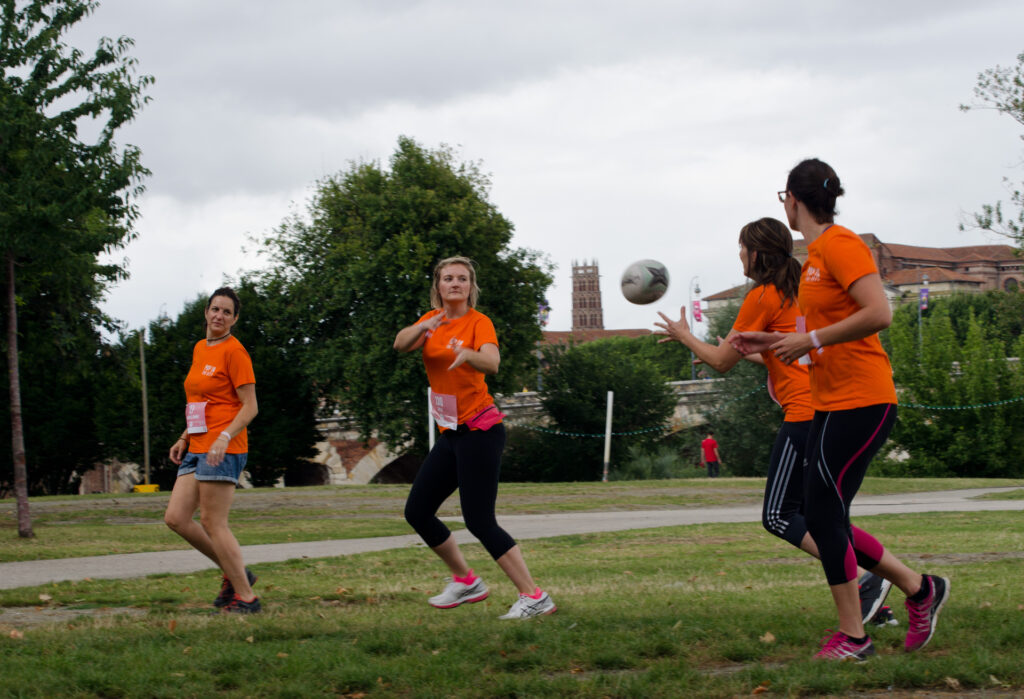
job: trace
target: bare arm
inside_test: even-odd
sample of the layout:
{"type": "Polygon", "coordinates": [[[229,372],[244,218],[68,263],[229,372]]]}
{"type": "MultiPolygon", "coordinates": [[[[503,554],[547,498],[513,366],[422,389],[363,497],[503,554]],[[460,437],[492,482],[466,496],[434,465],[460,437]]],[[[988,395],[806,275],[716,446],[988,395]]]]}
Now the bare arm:
{"type": "MultiPolygon", "coordinates": [[[[826,327],[815,330],[816,337],[822,346],[837,344],[862,339],[888,327],[892,319],[892,314],[878,273],[872,273],[858,279],[849,287],[848,292],[860,308],[849,316],[826,327]]],[[[789,363],[814,349],[814,344],[809,333],[790,333],[770,347],[781,361],[789,363]]]]}
{"type": "MultiPolygon", "coordinates": [[[[723,342],[718,345],[713,345],[697,338],[690,330],[685,318],[685,306],[681,310],[681,318],[675,322],[662,313],[658,312],[664,323],[654,322],[656,326],[663,328],[667,336],[658,342],[678,341],[692,351],[701,361],[720,373],[724,373],[730,370],[744,356],[728,342],[723,342]]],[[[730,330],[726,340],[735,335],[735,331],[730,330]]]]}
{"type": "Polygon", "coordinates": [[[477,351],[463,348],[456,351],[456,359],[449,368],[449,371],[465,363],[484,374],[492,375],[497,373],[500,363],[500,353],[498,347],[491,343],[486,343],[477,351]]]}
{"type": "Polygon", "coordinates": [[[207,463],[211,466],[218,466],[222,461],[231,439],[233,438],[252,421],[258,413],[258,404],[255,389],[255,384],[247,384],[236,387],[236,392],[242,404],[241,408],[227,428],[219,434],[207,453],[207,463]]]}
{"type": "Polygon", "coordinates": [[[426,333],[435,329],[440,325],[448,322],[443,311],[419,323],[413,324],[404,328],[397,333],[393,346],[396,351],[406,353],[421,348],[426,338],[426,333]]]}

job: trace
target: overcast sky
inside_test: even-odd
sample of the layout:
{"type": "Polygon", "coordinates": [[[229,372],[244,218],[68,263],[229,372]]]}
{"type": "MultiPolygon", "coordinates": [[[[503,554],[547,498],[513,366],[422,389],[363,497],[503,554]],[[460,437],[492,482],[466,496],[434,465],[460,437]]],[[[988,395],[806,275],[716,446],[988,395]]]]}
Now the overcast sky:
{"type": "Polygon", "coordinates": [[[91,50],[98,36],[132,36],[140,72],[155,76],[150,102],[118,139],[139,146],[153,175],[147,179],[136,240],[124,250],[132,277],[112,290],[103,308],[133,328],[180,311],[186,301],[213,290],[225,277],[262,264],[247,239],[269,233],[290,211],[303,210],[315,181],[366,159],[386,163],[403,134],[429,148],[447,143],[492,176],[491,200],[515,226],[514,245],[542,251],[557,265],[549,330],[571,326],[571,261],[596,259],[601,268],[605,328],[652,327],[658,309],[677,316],[694,280],[705,296],[743,282],[736,240],[741,225],[762,216],[784,217],[776,196],[790,168],[804,157],[820,157],[836,167],[846,191],[837,222],[892,243],[949,246],[1006,242],[958,229],[959,220],[985,203],[1007,198],[1002,177],[1024,177],[1019,125],[991,111],[961,112],[982,69],[1012,65],[1024,48],[1024,2],[1017,0],[850,2],[823,0],[800,2],[565,1],[263,0],[102,0],[97,12],[79,25],[71,41],[91,50]],[[627,263],[643,258],[661,259],[670,270],[671,286],[664,300],[645,307],[630,305],[619,294],[619,278],[627,263]]]}

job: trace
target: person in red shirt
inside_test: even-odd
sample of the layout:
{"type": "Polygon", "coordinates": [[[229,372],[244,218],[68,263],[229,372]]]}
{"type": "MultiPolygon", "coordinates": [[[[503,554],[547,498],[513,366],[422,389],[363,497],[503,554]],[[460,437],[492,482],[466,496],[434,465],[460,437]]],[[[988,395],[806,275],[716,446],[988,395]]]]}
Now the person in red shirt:
{"type": "Polygon", "coordinates": [[[808,463],[804,502],[808,528],[816,544],[839,616],[839,630],[828,639],[816,657],[829,660],[864,660],[876,652],[864,629],[857,588],[857,565],[895,584],[907,595],[908,627],[905,650],[918,650],[932,639],[939,613],[949,596],[950,584],[946,578],[914,572],[865,531],[851,525],[849,510],[871,460],[888,436],[895,421],[897,398],[889,361],[877,334],[890,324],[892,315],[876,264],[866,244],[851,231],[834,223],[836,198],[844,194],[838,175],[824,162],[812,158],[799,163],[790,173],[784,191],[778,192],[791,228],[802,232],[808,244],[808,257],[802,268],[798,299],[804,325],[795,332],[742,332],[730,339],[739,352],[770,352],[784,363],[802,362],[809,365],[812,407],[815,411],[806,452],[808,463]]]}
{"type": "Polygon", "coordinates": [[[498,373],[500,354],[495,329],[489,318],[475,309],[479,294],[474,263],[466,257],[452,257],[440,261],[434,268],[431,301],[433,309],[397,333],[393,347],[401,353],[421,349],[429,385],[429,405],[441,434],[417,473],[406,503],[405,519],[450,569],[453,578],[442,593],[428,600],[436,608],[450,608],[488,598],[488,588],[468,565],[448,527],[435,515],[442,503],[458,488],[464,522],[518,589],[518,598],[502,619],[518,619],[553,613],[557,609],[548,594],[535,585],[516,542],[497,523],[495,512],[501,458],[506,436],[501,414],[488,391],[484,375],[498,373]]]}
{"type": "Polygon", "coordinates": [[[228,526],[228,515],[237,483],[246,463],[248,450],[246,428],[258,411],[252,362],[246,350],[231,333],[240,313],[240,301],[232,289],[223,286],[212,294],[205,309],[206,337],[194,345],[192,365],[184,384],[186,396],[186,429],[170,449],[168,458],[180,467],[165,514],[165,522],[172,530],[213,561],[222,570],[222,585],[213,605],[233,613],[260,612],[261,606],[251,587],[256,578],[244,565],[240,546],[228,526]],[[201,509],[200,524],[192,518],[201,509]]]}
{"type": "Polygon", "coordinates": [[[720,457],[718,451],[718,442],[713,438],[714,432],[708,429],[706,438],[701,443],[702,462],[707,470],[708,477],[714,478],[719,476],[720,457]]]}

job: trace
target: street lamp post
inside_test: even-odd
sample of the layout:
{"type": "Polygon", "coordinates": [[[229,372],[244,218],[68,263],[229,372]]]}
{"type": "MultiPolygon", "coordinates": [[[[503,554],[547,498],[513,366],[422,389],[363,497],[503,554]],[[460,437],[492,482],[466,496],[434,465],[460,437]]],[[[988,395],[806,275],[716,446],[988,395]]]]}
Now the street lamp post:
{"type": "MultiPolygon", "coordinates": [[[[698,281],[698,277],[694,276],[690,281],[688,288],[688,305],[691,318],[691,332],[695,332],[695,325],[698,320],[693,302],[693,295],[697,294],[699,304],[699,294],[701,293],[698,281]]],[[[691,350],[691,380],[696,380],[696,370],[693,362],[696,357],[691,350]]]]}
{"type": "Polygon", "coordinates": [[[919,343],[919,353],[923,348],[922,315],[922,312],[928,308],[929,297],[928,274],[922,274],[922,286],[919,292],[918,315],[919,343]]]}

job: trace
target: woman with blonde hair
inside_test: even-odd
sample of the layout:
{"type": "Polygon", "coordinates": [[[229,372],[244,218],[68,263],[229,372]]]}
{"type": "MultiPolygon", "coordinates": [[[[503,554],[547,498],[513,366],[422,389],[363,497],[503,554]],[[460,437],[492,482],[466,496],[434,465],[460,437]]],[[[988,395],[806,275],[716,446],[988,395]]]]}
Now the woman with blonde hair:
{"type": "Polygon", "coordinates": [[[443,502],[458,488],[465,524],[515,585],[519,596],[502,619],[525,618],[552,613],[557,610],[549,595],[534,584],[517,543],[498,525],[495,515],[501,457],[506,436],[501,414],[488,391],[484,376],[497,373],[501,359],[495,329],[489,318],[475,309],[479,293],[473,261],[464,257],[450,257],[436,263],[430,297],[433,309],[397,333],[393,348],[401,353],[421,349],[430,387],[430,409],[442,433],[420,468],[409,493],[405,509],[406,520],[447,565],[453,577],[442,593],[428,600],[433,607],[449,608],[486,599],[489,592],[482,579],[469,567],[448,527],[435,515],[443,502]]]}

